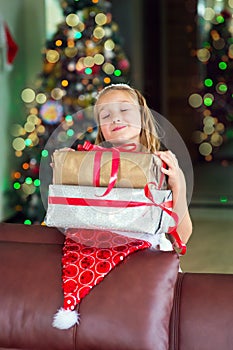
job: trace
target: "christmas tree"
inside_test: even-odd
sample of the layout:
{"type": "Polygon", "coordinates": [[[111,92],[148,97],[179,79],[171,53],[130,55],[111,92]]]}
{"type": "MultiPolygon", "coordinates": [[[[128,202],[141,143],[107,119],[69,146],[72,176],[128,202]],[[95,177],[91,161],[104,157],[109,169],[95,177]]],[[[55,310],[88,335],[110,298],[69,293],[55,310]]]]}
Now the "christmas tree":
{"type": "Polygon", "coordinates": [[[233,49],[232,26],[231,20],[232,16],[229,9],[218,12],[210,8],[206,8],[204,15],[205,19],[200,17],[200,21],[202,28],[200,48],[196,49],[196,56],[198,60],[202,79],[197,93],[193,93],[189,98],[190,105],[197,110],[199,123],[198,128],[200,129],[195,131],[193,136],[194,142],[198,144],[199,154],[207,161],[213,161],[218,155],[221,147],[228,144],[233,138],[233,83],[232,79],[233,67],[233,49]]]}
{"type": "Polygon", "coordinates": [[[94,104],[97,93],[107,85],[114,83],[123,83],[129,81],[129,62],[122,48],[122,44],[118,26],[112,19],[110,1],[92,0],[61,0],[61,5],[65,20],[58,24],[57,29],[53,36],[46,41],[42,54],[43,64],[43,71],[36,77],[35,88],[24,88],[21,95],[26,107],[25,125],[14,125],[12,132],[14,136],[13,145],[16,157],[16,168],[12,172],[12,193],[8,194],[12,201],[11,204],[16,213],[15,221],[27,224],[42,223],[45,215],[45,210],[41,200],[39,172],[41,160],[50,156],[45,146],[55,129],[59,129],[58,136],[61,148],[70,145],[70,140],[76,140],[73,147],[87,139],[93,143],[96,134],[95,123],[93,115],[83,111],[94,104]],[[74,128],[74,114],[76,118],[74,128]]]}

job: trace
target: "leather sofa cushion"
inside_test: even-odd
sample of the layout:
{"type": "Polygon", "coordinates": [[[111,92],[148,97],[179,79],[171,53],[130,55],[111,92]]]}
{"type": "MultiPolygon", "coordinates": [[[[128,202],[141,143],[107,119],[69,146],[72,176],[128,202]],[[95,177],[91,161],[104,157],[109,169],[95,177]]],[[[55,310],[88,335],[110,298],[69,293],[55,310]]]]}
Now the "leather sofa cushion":
{"type": "Polygon", "coordinates": [[[230,274],[204,273],[183,273],[179,275],[177,283],[175,298],[171,321],[170,350],[194,350],[198,349],[213,350],[229,350],[233,348],[232,344],[233,316],[233,276],[230,274]]]}
{"type": "Polygon", "coordinates": [[[0,276],[1,280],[0,297],[1,302],[0,315],[0,349],[61,350],[68,349],[91,350],[132,350],[168,350],[170,317],[173,301],[174,289],[178,273],[179,259],[175,252],[156,252],[148,249],[134,253],[113,269],[111,273],[82,300],[79,309],[81,320],[80,325],[64,331],[52,328],[52,316],[63,303],[63,298],[61,280],[61,260],[64,237],[58,230],[40,226],[28,226],[12,224],[0,224],[0,276]]]}
{"type": "Polygon", "coordinates": [[[77,329],[77,348],[81,350],[114,350],[125,350],[129,349],[138,350],[163,350],[168,349],[169,326],[170,316],[173,300],[174,287],[178,271],[178,257],[172,252],[153,252],[149,249],[132,254],[123,263],[118,266],[81,302],[79,310],[80,312],[81,322],[77,329]]]}

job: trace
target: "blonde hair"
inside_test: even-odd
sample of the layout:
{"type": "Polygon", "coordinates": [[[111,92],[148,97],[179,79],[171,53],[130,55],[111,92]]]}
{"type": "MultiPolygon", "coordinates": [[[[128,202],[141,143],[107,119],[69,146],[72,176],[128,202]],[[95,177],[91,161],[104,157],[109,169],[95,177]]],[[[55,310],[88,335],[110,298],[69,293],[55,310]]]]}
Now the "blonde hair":
{"type": "MultiPolygon", "coordinates": [[[[126,84],[121,83],[119,84],[113,84],[106,87],[100,91],[97,97],[95,105],[96,106],[100,97],[106,93],[113,90],[120,90],[127,91],[135,101],[139,104],[140,108],[141,118],[141,123],[140,142],[146,149],[148,152],[153,153],[160,149],[160,143],[155,125],[155,121],[152,113],[147,105],[146,101],[142,94],[138,90],[133,88],[126,84]]],[[[95,143],[98,144],[106,142],[103,135],[99,123],[99,117],[95,108],[95,113],[97,120],[98,124],[98,128],[97,135],[95,143]]]]}

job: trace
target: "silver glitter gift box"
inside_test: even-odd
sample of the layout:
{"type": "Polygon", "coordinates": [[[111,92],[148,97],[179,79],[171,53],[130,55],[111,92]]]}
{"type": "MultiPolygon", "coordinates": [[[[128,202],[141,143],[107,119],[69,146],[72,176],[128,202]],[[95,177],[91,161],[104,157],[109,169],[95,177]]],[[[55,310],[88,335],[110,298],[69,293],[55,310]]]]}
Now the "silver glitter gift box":
{"type": "MultiPolygon", "coordinates": [[[[49,191],[48,206],[45,221],[46,225],[61,228],[81,228],[111,230],[117,232],[125,232],[128,236],[143,238],[142,235],[153,235],[167,232],[169,226],[173,226],[174,222],[170,215],[163,210],[146,197],[143,189],[119,188],[113,188],[109,194],[102,196],[106,189],[102,187],[79,186],[65,185],[49,185],[49,191]]],[[[172,201],[172,192],[169,190],[158,190],[151,188],[150,191],[156,204],[160,204],[172,201]]]]}

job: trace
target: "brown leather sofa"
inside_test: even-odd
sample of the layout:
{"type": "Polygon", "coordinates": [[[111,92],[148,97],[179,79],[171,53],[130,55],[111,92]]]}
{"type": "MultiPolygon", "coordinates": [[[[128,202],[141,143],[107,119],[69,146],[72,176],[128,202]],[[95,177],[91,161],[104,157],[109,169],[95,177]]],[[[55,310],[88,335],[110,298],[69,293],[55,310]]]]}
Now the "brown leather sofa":
{"type": "Polygon", "coordinates": [[[56,229],[37,225],[29,226],[18,224],[0,223],[0,232],[0,349],[23,350],[132,350],[233,350],[233,275],[218,274],[178,273],[179,258],[175,253],[152,252],[148,249],[134,253],[118,266],[82,300],[80,307],[81,323],[67,330],[55,329],[52,325],[53,315],[62,304],[63,300],[61,281],[61,261],[64,236],[56,229]]]}

